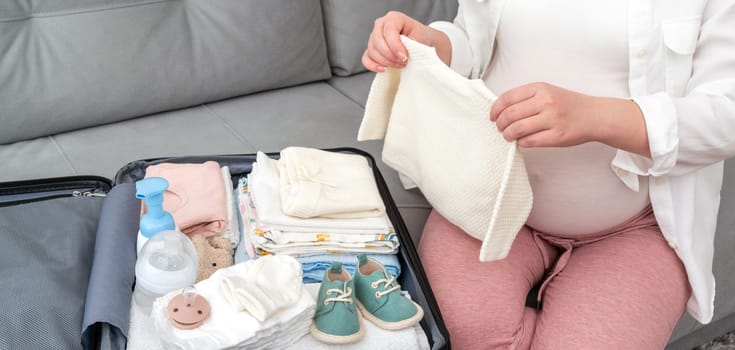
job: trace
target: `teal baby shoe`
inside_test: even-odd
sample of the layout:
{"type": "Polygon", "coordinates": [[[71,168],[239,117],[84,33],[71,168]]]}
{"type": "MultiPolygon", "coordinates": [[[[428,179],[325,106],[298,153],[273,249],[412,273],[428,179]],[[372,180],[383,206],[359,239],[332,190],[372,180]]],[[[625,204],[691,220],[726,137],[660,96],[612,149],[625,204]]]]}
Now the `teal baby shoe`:
{"type": "Polygon", "coordinates": [[[365,332],[360,314],[354,302],[354,283],[349,273],[343,269],[341,262],[332,262],[330,268],[326,271],[318,293],[316,310],[313,322],[310,328],[310,332],[314,338],[326,343],[337,344],[343,344],[358,341],[364,336],[365,332]]]}
{"type": "Polygon", "coordinates": [[[413,326],[423,318],[423,308],[411,300],[401,292],[400,287],[395,280],[395,277],[390,275],[380,263],[372,259],[368,259],[365,254],[359,254],[358,259],[358,267],[353,278],[356,292],[357,303],[363,316],[381,328],[389,330],[396,330],[413,326]]]}

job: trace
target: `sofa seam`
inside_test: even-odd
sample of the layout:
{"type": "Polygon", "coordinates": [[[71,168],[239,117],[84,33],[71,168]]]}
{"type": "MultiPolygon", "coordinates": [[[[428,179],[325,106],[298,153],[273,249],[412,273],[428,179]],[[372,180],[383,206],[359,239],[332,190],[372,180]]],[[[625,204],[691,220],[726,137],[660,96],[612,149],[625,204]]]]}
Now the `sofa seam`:
{"type": "Polygon", "coordinates": [[[78,172],[73,165],[67,154],[56,140],[54,136],[52,135],[46,136],[49,140],[61,154],[61,155],[66,163],[75,175],[79,173],[78,172]]]}
{"type": "Polygon", "coordinates": [[[142,2],[130,4],[123,4],[115,6],[102,6],[94,8],[87,8],[73,9],[65,11],[50,12],[48,13],[43,12],[31,13],[31,15],[2,18],[0,18],[0,23],[7,22],[22,21],[37,18],[47,18],[60,17],[85,13],[100,12],[140,6],[145,6],[158,3],[171,2],[180,0],[151,0],[142,2]]]}
{"type": "Polygon", "coordinates": [[[355,104],[359,107],[364,110],[366,108],[357,101],[353,98],[334,86],[331,82],[331,80],[327,80],[326,82],[329,87],[330,87],[342,95],[355,104]]]}
{"type": "Polygon", "coordinates": [[[256,149],[255,145],[252,144],[246,140],[244,136],[240,135],[231,124],[230,124],[218,113],[208,106],[210,104],[205,103],[201,105],[207,112],[211,114],[222,122],[226,129],[237,139],[247,147],[251,148],[256,149]]]}

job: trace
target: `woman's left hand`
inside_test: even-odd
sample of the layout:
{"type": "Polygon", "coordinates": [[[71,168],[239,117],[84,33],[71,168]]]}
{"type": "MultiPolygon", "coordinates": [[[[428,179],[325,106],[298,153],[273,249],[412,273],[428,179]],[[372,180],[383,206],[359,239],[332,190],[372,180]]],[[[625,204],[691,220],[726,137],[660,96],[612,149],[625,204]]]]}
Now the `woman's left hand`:
{"type": "Polygon", "coordinates": [[[593,141],[599,141],[611,146],[643,155],[649,156],[648,139],[643,115],[635,102],[624,99],[591,96],[571,91],[546,83],[532,83],[511,89],[497,98],[490,111],[490,120],[496,123],[498,129],[507,141],[516,141],[520,147],[567,147],[593,141]]]}

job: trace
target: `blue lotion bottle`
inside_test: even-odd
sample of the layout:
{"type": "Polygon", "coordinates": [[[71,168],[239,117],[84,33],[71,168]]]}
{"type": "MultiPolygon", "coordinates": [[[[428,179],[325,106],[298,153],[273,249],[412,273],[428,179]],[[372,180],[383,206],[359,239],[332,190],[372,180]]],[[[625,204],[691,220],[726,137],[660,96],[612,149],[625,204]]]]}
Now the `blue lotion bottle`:
{"type": "Polygon", "coordinates": [[[142,217],[140,221],[140,229],[137,239],[137,253],[139,253],[145,242],[158,232],[176,229],[174,220],[171,214],[163,209],[163,193],[168,188],[169,184],[166,179],[159,177],[151,177],[140,180],[136,182],[136,198],[144,200],[148,211],[142,217]]]}

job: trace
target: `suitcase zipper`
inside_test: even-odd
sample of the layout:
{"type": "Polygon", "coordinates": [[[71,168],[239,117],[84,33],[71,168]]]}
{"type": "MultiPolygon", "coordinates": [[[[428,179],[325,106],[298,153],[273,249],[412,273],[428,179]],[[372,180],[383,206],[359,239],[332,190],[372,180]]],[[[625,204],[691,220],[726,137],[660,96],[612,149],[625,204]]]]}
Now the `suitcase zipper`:
{"type": "Polygon", "coordinates": [[[77,197],[98,198],[105,197],[107,192],[112,188],[110,180],[102,177],[90,176],[74,176],[72,177],[67,177],[0,183],[0,207],[15,205],[58,198],[69,197],[77,197]]]}
{"type": "Polygon", "coordinates": [[[97,192],[97,190],[91,191],[85,191],[83,192],[81,191],[76,190],[72,192],[72,196],[75,197],[106,197],[107,194],[103,192],[97,192]]]}

